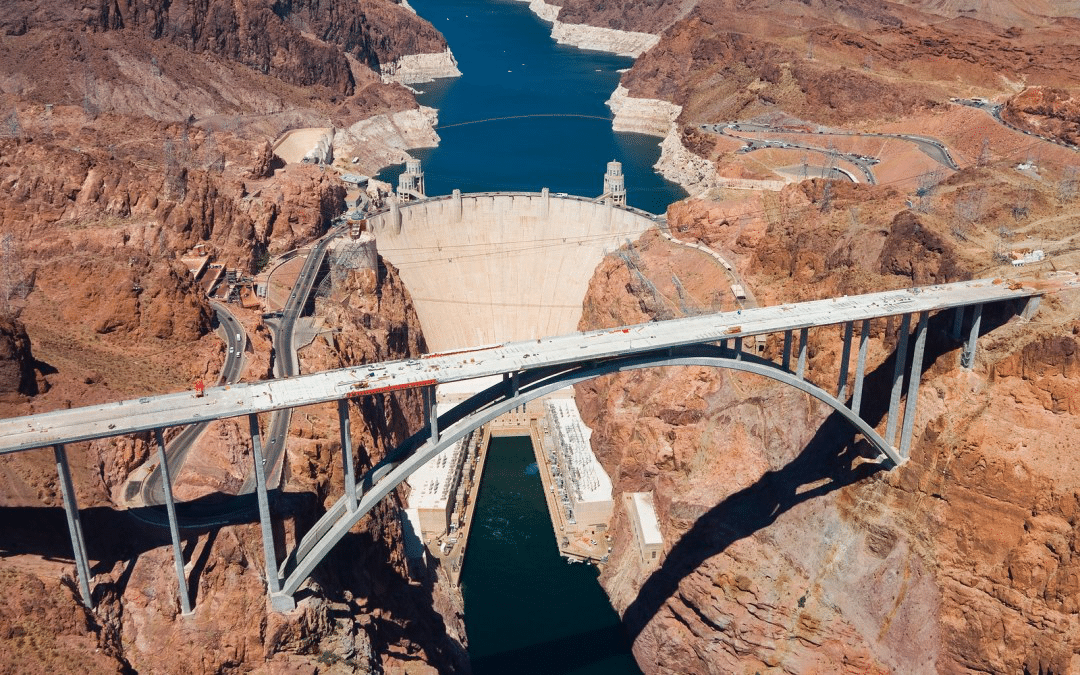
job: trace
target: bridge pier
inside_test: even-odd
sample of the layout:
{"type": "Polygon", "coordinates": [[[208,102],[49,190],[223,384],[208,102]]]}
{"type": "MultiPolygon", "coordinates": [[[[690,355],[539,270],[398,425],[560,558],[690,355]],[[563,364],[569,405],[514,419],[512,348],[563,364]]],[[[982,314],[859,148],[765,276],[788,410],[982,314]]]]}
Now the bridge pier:
{"type": "Polygon", "coordinates": [[[922,312],[917,325],[913,350],[913,360],[909,378],[902,431],[899,449],[899,453],[904,460],[908,460],[916,412],[919,388],[921,383],[921,369],[923,359],[929,312],[922,312]]]}
{"type": "Polygon", "coordinates": [[[849,366],[852,334],[853,336],[853,323],[849,321],[844,324],[844,339],[840,368],[837,398],[842,401],[846,400],[847,380],[849,366]]]}
{"type": "Polygon", "coordinates": [[[796,376],[800,379],[804,379],[805,367],[806,367],[808,342],[808,328],[805,327],[800,329],[800,341],[799,352],[796,376]]]}
{"type": "Polygon", "coordinates": [[[860,330],[860,342],[853,391],[851,410],[857,417],[860,411],[865,371],[865,365],[868,347],[868,342],[870,331],[870,319],[863,319],[860,330]]]}
{"type": "Polygon", "coordinates": [[[65,449],[62,444],[56,444],[53,448],[72,547],[83,604],[89,609],[95,609],[89,585],[90,575],[84,539],[81,527],[81,520],[78,509],[77,500],[72,483],[65,449]]]}
{"type": "Polygon", "coordinates": [[[961,355],[961,363],[962,367],[969,370],[973,368],[979,332],[981,326],[982,304],[973,306],[973,315],[968,337],[961,355]]]}
{"type": "Polygon", "coordinates": [[[785,330],[784,338],[784,342],[782,360],[782,369],[788,372],[790,365],[790,360],[792,341],[792,330],[785,330]]]}
{"type": "Polygon", "coordinates": [[[734,341],[734,352],[735,350],[734,358],[737,360],[741,360],[743,351],[743,337],[736,337],[734,341]]]}
{"type": "Polygon", "coordinates": [[[338,408],[344,479],[344,486],[347,502],[348,512],[355,511],[357,504],[355,470],[352,450],[351,429],[351,423],[349,414],[348,399],[338,399],[338,408]]]}
{"type": "Polygon", "coordinates": [[[950,337],[955,340],[960,340],[962,337],[962,327],[965,310],[965,306],[959,306],[954,309],[952,327],[950,333],[950,337]]]}
{"type": "Polygon", "coordinates": [[[159,463],[172,543],[174,561],[178,583],[178,590],[183,615],[188,616],[192,614],[189,591],[184,568],[184,562],[174,501],[171,486],[171,477],[167,459],[165,442],[161,428],[156,428],[154,432],[158,447],[159,463]]]}
{"type": "Polygon", "coordinates": [[[264,463],[265,462],[261,447],[259,426],[257,413],[248,415],[252,444],[257,498],[263,544],[267,583],[269,592],[272,597],[281,590],[273,536],[272,526],[270,518],[264,463]]]}
{"type": "Polygon", "coordinates": [[[429,386],[424,389],[423,395],[428,421],[429,434],[432,442],[437,442],[440,436],[439,430],[436,393],[436,386],[429,386]]]}
{"type": "Polygon", "coordinates": [[[910,313],[903,316],[898,334],[898,342],[895,354],[895,361],[885,440],[890,446],[895,446],[895,436],[900,399],[903,388],[903,373],[906,360],[907,346],[910,329],[910,321],[911,317],[910,313]]]}

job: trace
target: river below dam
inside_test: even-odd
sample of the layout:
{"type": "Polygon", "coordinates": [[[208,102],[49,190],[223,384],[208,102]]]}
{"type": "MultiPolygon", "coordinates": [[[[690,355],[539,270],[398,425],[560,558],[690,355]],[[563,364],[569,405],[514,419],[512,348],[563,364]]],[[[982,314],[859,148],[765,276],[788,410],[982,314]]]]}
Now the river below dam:
{"type": "MultiPolygon", "coordinates": [[[[660,154],[658,137],[612,131],[610,110],[605,104],[632,59],[558,44],[550,36],[550,26],[529,11],[527,4],[510,0],[409,0],[416,11],[442,31],[458,61],[462,77],[414,85],[421,103],[439,110],[439,147],[409,151],[422,161],[427,193],[513,191],[565,193],[590,197],[601,195],[607,161],[615,159],[623,164],[628,204],[653,213],[664,213],[668,205],[686,195],[682,188],[658,175],[652,168],[660,154]]],[[[639,673],[618,617],[598,583],[596,568],[585,564],[568,564],[559,554],[529,438],[495,438],[488,453],[461,578],[470,656],[475,673],[525,673],[597,675],[639,673]]],[[[402,165],[389,168],[378,176],[394,185],[402,165]]]]}
{"type": "Polygon", "coordinates": [[[588,564],[569,564],[559,553],[529,437],[493,437],[488,451],[461,580],[470,658],[475,675],[529,674],[622,675],[640,673],[630,653],[630,644],[617,615],[597,581],[597,570],[588,564]]]}

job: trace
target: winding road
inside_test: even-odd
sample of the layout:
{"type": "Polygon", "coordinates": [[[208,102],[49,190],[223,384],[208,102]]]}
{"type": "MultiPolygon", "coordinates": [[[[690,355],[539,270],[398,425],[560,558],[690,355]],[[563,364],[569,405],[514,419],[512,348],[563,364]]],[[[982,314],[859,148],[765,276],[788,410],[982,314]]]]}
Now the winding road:
{"type": "Polygon", "coordinates": [[[748,152],[766,147],[789,149],[799,149],[825,153],[835,153],[837,157],[853,164],[861,170],[869,183],[876,184],[871,167],[879,162],[878,158],[852,153],[841,153],[831,149],[774,140],[741,136],[732,132],[791,134],[818,136],[843,136],[897,139],[915,144],[919,150],[936,162],[954,171],[961,169],[943,142],[935,138],[917,135],[868,132],[818,131],[749,123],[728,123],[726,124],[703,124],[698,127],[709,132],[722,134],[749,143],[744,152],[748,152]]]}
{"type": "MultiPolygon", "coordinates": [[[[219,328],[224,331],[229,351],[217,384],[230,384],[235,382],[241,374],[244,362],[243,353],[246,342],[246,334],[239,320],[221,303],[212,302],[219,328]]],[[[170,475],[177,476],[194,444],[210,423],[200,423],[187,426],[166,445],[166,454],[170,475]]],[[[140,491],[144,505],[161,505],[165,500],[162,485],[161,466],[157,465],[148,474],[140,486],[133,482],[128,487],[129,499],[136,490],[140,491]]]]}

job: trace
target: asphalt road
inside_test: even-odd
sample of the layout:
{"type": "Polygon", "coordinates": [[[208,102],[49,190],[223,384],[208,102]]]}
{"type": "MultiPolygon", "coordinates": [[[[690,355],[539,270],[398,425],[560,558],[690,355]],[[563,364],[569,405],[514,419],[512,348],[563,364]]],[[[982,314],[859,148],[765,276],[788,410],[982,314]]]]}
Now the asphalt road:
{"type": "MultiPolygon", "coordinates": [[[[220,327],[224,332],[229,351],[218,384],[227,384],[235,382],[239,377],[243,368],[243,353],[246,342],[246,334],[241,324],[223,304],[212,303],[220,327]]],[[[174,481],[194,444],[209,424],[201,423],[187,426],[166,445],[166,455],[170,474],[174,481]]],[[[141,487],[142,498],[146,505],[155,505],[164,504],[164,495],[160,466],[155,466],[144,481],[141,487]]]]}
{"type": "MultiPolygon", "coordinates": [[[[274,330],[275,375],[280,378],[299,375],[299,368],[294,339],[295,326],[303,311],[313,287],[330,242],[341,233],[341,228],[334,228],[317,243],[308,256],[274,330]]],[[[261,438],[268,485],[276,481],[277,472],[273,471],[283,453],[291,420],[291,409],[273,412],[266,434],[261,438]]],[[[241,490],[241,495],[255,490],[254,471],[247,475],[241,490]]]]}
{"type": "MultiPolygon", "coordinates": [[[[741,140],[777,147],[785,147],[814,150],[820,152],[829,152],[820,148],[790,144],[781,145],[776,141],[767,141],[737,136],[729,131],[769,133],[800,134],[816,136],[846,136],[892,138],[914,143],[922,152],[938,163],[954,171],[959,170],[959,165],[954,161],[945,144],[939,140],[931,137],[903,134],[845,132],[839,131],[817,132],[765,125],[733,123],[728,125],[722,124],[702,125],[703,129],[720,133],[725,133],[741,140]]],[[[839,153],[840,157],[855,164],[863,171],[864,175],[872,176],[869,166],[878,162],[876,159],[863,157],[858,155],[839,153]]],[[[872,179],[867,182],[875,183],[872,179]]]]}

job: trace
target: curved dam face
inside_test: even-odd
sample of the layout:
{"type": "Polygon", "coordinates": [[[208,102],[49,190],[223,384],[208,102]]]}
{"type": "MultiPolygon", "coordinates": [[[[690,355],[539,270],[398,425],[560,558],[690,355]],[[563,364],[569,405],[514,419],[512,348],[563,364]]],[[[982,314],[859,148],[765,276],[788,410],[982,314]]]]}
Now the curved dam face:
{"type": "Polygon", "coordinates": [[[582,312],[582,303],[593,271],[605,255],[655,225],[650,214],[568,195],[545,193],[489,193],[454,195],[398,205],[368,220],[381,255],[397,267],[415,305],[430,350],[434,352],[575,332],[582,312]]]}

